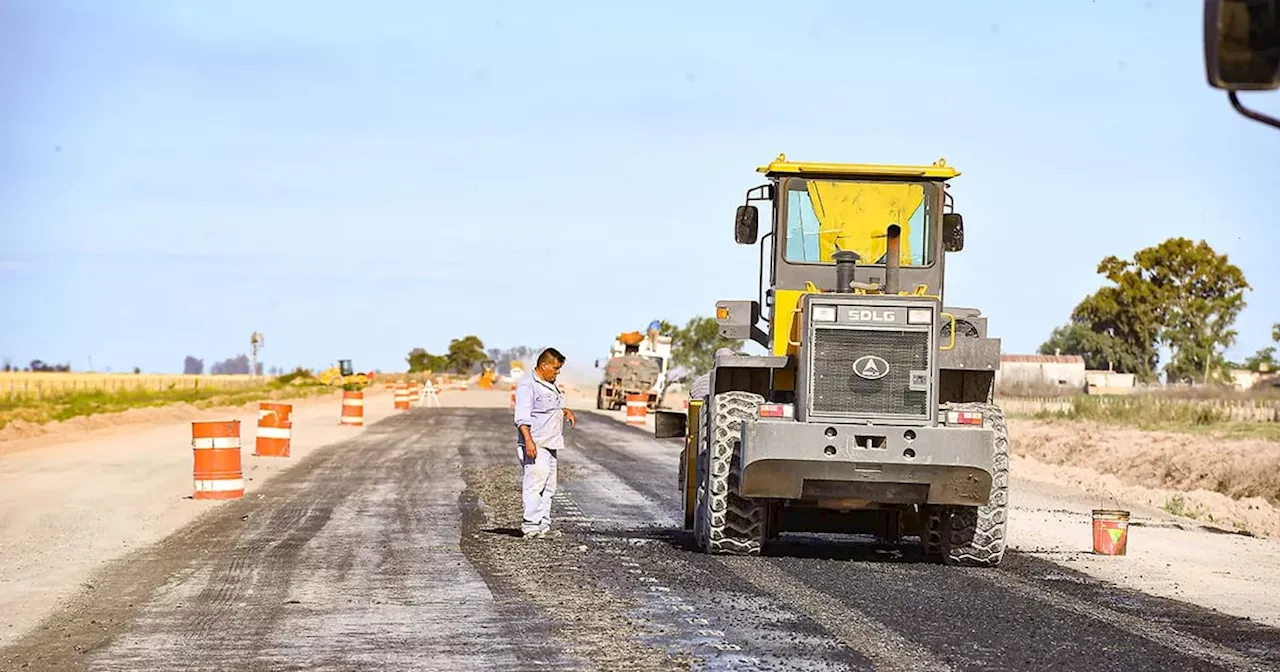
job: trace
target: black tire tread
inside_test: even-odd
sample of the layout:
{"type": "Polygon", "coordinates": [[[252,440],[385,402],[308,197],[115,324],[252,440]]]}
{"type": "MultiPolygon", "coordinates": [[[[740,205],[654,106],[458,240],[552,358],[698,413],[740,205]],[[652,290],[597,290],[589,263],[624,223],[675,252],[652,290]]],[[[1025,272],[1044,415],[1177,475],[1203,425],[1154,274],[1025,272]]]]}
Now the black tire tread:
{"type": "Polygon", "coordinates": [[[740,432],[742,420],[755,415],[757,407],[765,400],[759,395],[736,390],[715,395],[709,409],[704,405],[699,419],[700,436],[705,437],[698,456],[698,486],[695,516],[695,532],[699,548],[709,553],[735,555],[760,555],[765,542],[767,508],[763,503],[738,496],[738,475],[741,457],[740,432]]]}
{"type": "Polygon", "coordinates": [[[1002,410],[994,404],[978,402],[948,404],[947,410],[953,410],[982,413],[984,428],[994,430],[992,487],[989,504],[980,506],[961,506],[939,507],[935,515],[930,516],[929,531],[938,533],[942,560],[949,565],[975,567],[996,567],[1001,563],[1006,547],[1010,466],[1010,449],[1007,426],[1002,410]]]}

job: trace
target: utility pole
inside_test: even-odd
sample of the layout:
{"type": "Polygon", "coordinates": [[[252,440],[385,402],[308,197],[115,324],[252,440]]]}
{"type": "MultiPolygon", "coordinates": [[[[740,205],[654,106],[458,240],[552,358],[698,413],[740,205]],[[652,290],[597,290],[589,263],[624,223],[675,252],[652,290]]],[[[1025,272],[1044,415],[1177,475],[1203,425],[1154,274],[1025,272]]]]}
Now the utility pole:
{"type": "Polygon", "coordinates": [[[251,379],[256,379],[258,374],[258,352],[263,347],[264,341],[263,335],[259,332],[254,331],[251,337],[251,379]]]}

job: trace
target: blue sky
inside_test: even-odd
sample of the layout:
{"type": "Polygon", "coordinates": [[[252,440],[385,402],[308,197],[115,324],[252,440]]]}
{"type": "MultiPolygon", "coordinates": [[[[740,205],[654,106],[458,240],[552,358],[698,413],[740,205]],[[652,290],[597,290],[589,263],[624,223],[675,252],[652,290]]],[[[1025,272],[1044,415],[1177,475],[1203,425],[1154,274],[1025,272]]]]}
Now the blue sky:
{"type": "MultiPolygon", "coordinates": [[[[246,351],[251,332],[265,332],[267,365],[322,366],[342,356],[361,368],[401,369],[412,346],[442,351],[450,338],[473,332],[491,346],[555,344],[586,371],[618,332],[712,312],[715,299],[755,297],[756,249],[734,245],[730,220],[745,190],[761,181],[754,169],[782,152],[798,160],[928,163],[942,156],[962,171],[953,188],[967,225],[966,250],[951,257],[947,304],[982,307],[1007,352],[1032,352],[1081,298],[1101,284],[1095,266],[1105,254],[1126,256],[1175,234],[1205,240],[1243,269],[1252,285],[1233,357],[1264,346],[1280,315],[1275,208],[1280,132],[1239,116],[1202,80],[1200,3],[1188,1],[889,3],[853,2],[745,2],[396,2],[356,3],[283,1],[6,0],[0,4],[0,295],[8,319],[0,333],[0,357],[70,361],[76,369],[177,371],[188,353],[212,362],[246,351]]],[[[1280,93],[1246,97],[1257,108],[1280,113],[1280,93]]]]}

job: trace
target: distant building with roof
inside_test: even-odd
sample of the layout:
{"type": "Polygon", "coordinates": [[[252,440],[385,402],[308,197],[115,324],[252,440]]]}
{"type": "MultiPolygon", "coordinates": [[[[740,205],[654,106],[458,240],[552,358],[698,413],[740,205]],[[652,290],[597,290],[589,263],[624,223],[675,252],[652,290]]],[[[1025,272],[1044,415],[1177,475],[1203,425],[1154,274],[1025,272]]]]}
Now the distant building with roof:
{"type": "Polygon", "coordinates": [[[1086,384],[1086,368],[1084,359],[1078,355],[1034,355],[1002,354],[1000,367],[995,376],[997,388],[1006,391],[1022,390],[1029,391],[1053,389],[1060,391],[1084,391],[1086,384]]]}

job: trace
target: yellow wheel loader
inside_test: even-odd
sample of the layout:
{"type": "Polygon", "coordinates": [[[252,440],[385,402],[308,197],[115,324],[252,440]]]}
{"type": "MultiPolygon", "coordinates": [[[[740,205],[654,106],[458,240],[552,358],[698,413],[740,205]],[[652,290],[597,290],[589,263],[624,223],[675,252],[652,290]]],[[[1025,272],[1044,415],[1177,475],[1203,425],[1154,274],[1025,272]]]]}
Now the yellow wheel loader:
{"type": "Polygon", "coordinates": [[[963,248],[963,219],[952,211],[948,181],[960,174],[943,160],[920,166],[792,162],[781,156],[760,170],[769,182],[749,190],[734,219],[738,244],[761,244],[761,293],[753,300],[722,300],[715,307],[721,336],[752,340],[769,351],[764,356],[718,351],[711,371],[691,384],[688,413],[659,411],[654,435],[686,439],[678,474],[686,529],[693,529],[699,549],[712,553],[757,555],[782,532],[872,534],[894,543],[918,535],[928,557],[950,564],[996,567],[1004,556],[1009,482],[1009,445],[1003,413],[992,401],[1001,341],[987,337],[987,322],[977,309],[943,307],[944,271],[947,255],[963,248]],[[766,202],[772,210],[764,237],[758,236],[759,214],[754,202],[766,202]]]}

